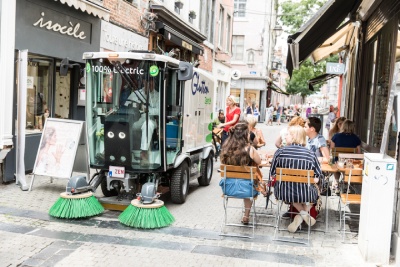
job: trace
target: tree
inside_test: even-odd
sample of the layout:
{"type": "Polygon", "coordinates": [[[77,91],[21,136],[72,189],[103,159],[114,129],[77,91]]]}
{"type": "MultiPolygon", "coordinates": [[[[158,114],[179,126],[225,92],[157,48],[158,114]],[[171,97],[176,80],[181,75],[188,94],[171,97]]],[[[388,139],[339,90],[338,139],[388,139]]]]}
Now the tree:
{"type": "MultiPolygon", "coordinates": [[[[288,32],[292,34],[299,30],[322,6],[327,0],[301,0],[295,1],[289,0],[285,0],[280,3],[281,16],[279,17],[281,22],[288,32]]],[[[312,94],[321,88],[322,84],[313,85],[315,91],[309,90],[308,80],[309,80],[326,72],[326,62],[338,62],[338,56],[333,56],[324,61],[322,61],[314,65],[309,59],[305,60],[300,66],[299,70],[294,70],[291,78],[287,83],[287,92],[291,94],[296,94],[300,93],[303,99],[307,96],[312,94]]]]}
{"type": "MultiPolygon", "coordinates": [[[[324,73],[325,72],[326,64],[325,62],[320,63],[322,64],[313,65],[309,59],[305,60],[299,69],[300,70],[294,70],[291,79],[287,83],[286,92],[290,94],[296,94],[300,93],[303,98],[316,92],[309,90],[308,80],[309,80],[324,73]]],[[[317,85],[313,87],[317,91],[322,85],[317,85]]]]}
{"type": "Polygon", "coordinates": [[[285,0],[280,3],[281,14],[279,18],[282,23],[285,27],[289,33],[293,34],[313,16],[327,0],[303,0],[295,1],[289,0],[285,0]]]}

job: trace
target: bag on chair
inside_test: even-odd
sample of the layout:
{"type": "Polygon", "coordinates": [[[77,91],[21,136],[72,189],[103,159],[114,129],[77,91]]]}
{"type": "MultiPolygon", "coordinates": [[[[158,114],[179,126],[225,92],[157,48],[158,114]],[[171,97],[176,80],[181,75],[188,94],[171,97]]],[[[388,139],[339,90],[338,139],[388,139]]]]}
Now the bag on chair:
{"type": "Polygon", "coordinates": [[[247,198],[256,196],[258,193],[254,188],[250,180],[246,179],[234,179],[228,178],[226,179],[221,179],[219,184],[224,194],[232,197],[241,198],[247,198]]]}

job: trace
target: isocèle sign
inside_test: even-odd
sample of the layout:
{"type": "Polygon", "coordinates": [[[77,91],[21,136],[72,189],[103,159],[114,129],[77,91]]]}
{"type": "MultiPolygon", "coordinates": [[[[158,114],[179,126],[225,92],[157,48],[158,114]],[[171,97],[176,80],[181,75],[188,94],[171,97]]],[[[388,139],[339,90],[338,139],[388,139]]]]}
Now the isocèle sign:
{"type": "Polygon", "coordinates": [[[86,39],[87,37],[84,31],[80,29],[80,23],[76,23],[74,24],[73,22],[69,21],[67,25],[61,25],[60,23],[54,22],[51,20],[46,20],[45,17],[45,12],[41,12],[41,16],[34,24],[33,22],[33,26],[41,28],[45,28],[48,30],[52,31],[57,32],[63,35],[68,35],[81,40],[86,39]]]}

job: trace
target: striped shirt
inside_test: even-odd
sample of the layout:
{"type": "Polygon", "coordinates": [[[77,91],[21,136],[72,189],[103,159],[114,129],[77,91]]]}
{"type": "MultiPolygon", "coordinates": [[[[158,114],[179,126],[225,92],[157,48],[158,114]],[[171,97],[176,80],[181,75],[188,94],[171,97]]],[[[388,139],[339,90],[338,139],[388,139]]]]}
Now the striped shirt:
{"type": "MultiPolygon", "coordinates": [[[[314,178],[320,178],[322,175],[320,164],[314,152],[300,145],[294,144],[278,149],[276,152],[272,161],[270,172],[270,177],[276,176],[276,168],[286,168],[308,170],[314,170],[314,178]]],[[[318,197],[318,192],[316,187],[312,185],[310,187],[310,195],[307,194],[308,189],[308,185],[303,183],[285,182],[280,183],[276,181],[274,192],[276,198],[288,202],[295,202],[299,203],[310,202],[315,202],[318,197]]]]}

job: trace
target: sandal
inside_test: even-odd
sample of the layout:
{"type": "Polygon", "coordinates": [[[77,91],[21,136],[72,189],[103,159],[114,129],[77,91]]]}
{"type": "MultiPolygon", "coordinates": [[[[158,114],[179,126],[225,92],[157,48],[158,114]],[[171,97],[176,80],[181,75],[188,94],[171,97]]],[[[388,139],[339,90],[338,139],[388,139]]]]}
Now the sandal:
{"type": "Polygon", "coordinates": [[[249,217],[247,216],[243,216],[241,223],[244,225],[248,225],[249,223],[249,217]]]}

